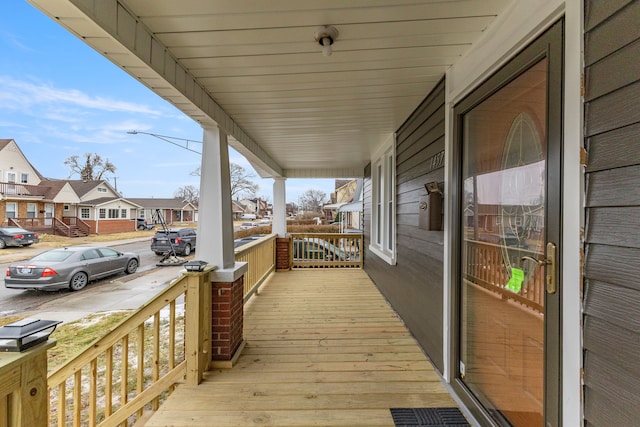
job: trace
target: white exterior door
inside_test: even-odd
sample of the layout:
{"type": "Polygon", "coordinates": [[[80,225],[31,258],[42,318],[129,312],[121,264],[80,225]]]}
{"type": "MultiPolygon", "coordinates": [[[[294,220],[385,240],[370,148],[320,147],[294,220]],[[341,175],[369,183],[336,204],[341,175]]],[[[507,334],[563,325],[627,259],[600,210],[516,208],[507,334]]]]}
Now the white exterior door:
{"type": "Polygon", "coordinates": [[[44,220],[44,224],[47,226],[51,226],[53,222],[52,219],[54,215],[54,204],[48,203],[46,203],[45,206],[44,220]]]}

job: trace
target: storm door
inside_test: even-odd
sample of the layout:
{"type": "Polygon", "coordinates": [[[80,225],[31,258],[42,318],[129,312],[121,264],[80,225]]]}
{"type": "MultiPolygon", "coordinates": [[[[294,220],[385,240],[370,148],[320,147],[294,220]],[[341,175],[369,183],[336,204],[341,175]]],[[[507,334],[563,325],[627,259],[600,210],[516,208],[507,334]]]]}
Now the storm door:
{"type": "Polygon", "coordinates": [[[49,203],[45,203],[44,208],[44,224],[47,226],[52,226],[53,222],[52,218],[54,217],[54,204],[49,203]]]}
{"type": "Polygon", "coordinates": [[[531,426],[558,425],[559,367],[559,269],[560,175],[562,88],[562,26],[559,22],[456,107],[459,150],[458,185],[460,197],[458,201],[457,262],[458,345],[457,352],[458,384],[473,402],[481,416],[498,425],[525,427],[531,426]]]}

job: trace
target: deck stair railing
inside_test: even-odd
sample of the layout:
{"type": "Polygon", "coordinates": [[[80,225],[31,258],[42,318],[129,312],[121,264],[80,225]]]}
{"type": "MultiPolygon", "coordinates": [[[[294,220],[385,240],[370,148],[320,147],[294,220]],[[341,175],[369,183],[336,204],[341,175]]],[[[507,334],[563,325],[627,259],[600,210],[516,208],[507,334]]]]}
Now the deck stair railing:
{"type": "Polygon", "coordinates": [[[294,268],[362,268],[362,234],[356,233],[290,233],[291,238],[290,265],[294,268]]]}

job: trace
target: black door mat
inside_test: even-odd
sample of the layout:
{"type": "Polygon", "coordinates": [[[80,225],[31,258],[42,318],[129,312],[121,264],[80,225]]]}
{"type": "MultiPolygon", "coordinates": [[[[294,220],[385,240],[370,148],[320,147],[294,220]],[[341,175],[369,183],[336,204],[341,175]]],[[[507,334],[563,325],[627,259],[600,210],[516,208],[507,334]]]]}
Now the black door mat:
{"type": "Polygon", "coordinates": [[[390,408],[395,427],[417,427],[421,426],[440,427],[469,427],[471,426],[458,408],[390,408]]]}

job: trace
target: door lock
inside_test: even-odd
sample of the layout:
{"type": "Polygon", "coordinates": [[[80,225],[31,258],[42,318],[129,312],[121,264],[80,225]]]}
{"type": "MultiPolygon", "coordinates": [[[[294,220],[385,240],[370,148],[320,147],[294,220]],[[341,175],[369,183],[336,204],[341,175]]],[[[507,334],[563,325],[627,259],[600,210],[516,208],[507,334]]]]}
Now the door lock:
{"type": "Polygon", "coordinates": [[[549,294],[553,294],[557,291],[556,274],[556,244],[549,242],[546,248],[546,259],[536,259],[530,256],[525,256],[520,259],[523,261],[527,260],[535,263],[539,266],[547,266],[546,273],[546,289],[549,294]]]}

